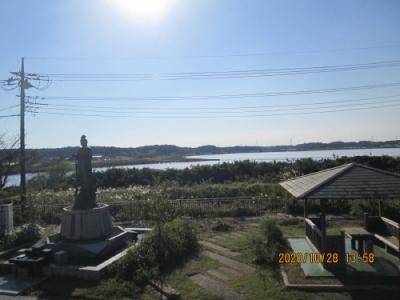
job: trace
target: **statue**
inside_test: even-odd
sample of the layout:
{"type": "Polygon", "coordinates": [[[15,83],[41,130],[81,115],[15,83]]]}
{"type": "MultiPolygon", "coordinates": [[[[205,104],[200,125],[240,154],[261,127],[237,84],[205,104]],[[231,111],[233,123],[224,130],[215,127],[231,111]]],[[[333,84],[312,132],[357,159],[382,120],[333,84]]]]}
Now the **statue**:
{"type": "Polygon", "coordinates": [[[87,147],[88,142],[85,135],[82,135],[81,140],[80,138],[81,148],[77,152],[75,159],[76,172],[75,191],[75,201],[73,209],[89,209],[93,208],[97,206],[96,201],[96,188],[94,178],[92,174],[92,166],[91,162],[92,158],[92,153],[91,149],[87,147]]]}

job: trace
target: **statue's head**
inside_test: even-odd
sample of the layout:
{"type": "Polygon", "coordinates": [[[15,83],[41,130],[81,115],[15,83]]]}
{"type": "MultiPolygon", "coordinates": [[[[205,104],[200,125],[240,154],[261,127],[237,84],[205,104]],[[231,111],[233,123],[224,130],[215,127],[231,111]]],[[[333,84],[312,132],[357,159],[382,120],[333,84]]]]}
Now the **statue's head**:
{"type": "Polygon", "coordinates": [[[81,146],[83,147],[87,147],[88,142],[85,135],[82,135],[80,141],[81,146]]]}

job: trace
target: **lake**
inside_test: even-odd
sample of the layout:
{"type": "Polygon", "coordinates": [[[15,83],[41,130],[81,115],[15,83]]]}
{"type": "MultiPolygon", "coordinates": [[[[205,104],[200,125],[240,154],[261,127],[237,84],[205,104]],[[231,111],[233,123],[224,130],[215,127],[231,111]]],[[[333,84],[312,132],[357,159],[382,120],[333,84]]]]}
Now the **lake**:
{"type": "MultiPolygon", "coordinates": [[[[204,161],[172,162],[145,164],[138,164],[118,166],[112,167],[94,168],[94,171],[105,171],[111,168],[120,168],[127,169],[136,168],[141,169],[145,168],[165,170],[168,169],[183,169],[189,167],[201,165],[212,165],[227,162],[232,162],[245,160],[258,161],[278,161],[295,160],[305,158],[310,158],[316,160],[329,158],[333,158],[334,155],[339,157],[344,156],[350,157],[363,155],[380,156],[386,155],[396,157],[400,156],[400,148],[380,148],[376,149],[356,149],[334,150],[302,151],[272,152],[243,153],[221,154],[210,155],[188,156],[188,158],[199,159],[215,159],[204,161]]],[[[19,185],[19,175],[13,175],[8,178],[7,186],[12,186],[19,185]]],[[[27,181],[37,175],[33,173],[27,173],[27,181]]]]}

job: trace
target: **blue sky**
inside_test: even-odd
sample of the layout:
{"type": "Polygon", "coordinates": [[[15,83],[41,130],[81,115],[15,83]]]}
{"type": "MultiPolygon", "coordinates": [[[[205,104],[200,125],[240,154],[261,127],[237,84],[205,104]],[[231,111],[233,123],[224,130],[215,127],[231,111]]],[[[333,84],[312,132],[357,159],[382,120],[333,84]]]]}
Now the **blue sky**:
{"type": "MultiPolygon", "coordinates": [[[[40,73],[133,73],[156,74],[174,72],[189,72],[306,67],[365,63],[400,59],[400,2],[396,0],[373,1],[263,0],[172,0],[162,18],[141,17],[121,11],[120,0],[53,1],[49,0],[29,1],[2,1],[0,12],[0,31],[2,39],[0,50],[0,79],[9,78],[9,71],[18,71],[21,56],[26,57],[26,71],[40,73]],[[265,53],[262,55],[235,55],[265,53]]],[[[256,98],[168,101],[87,101],[47,100],[41,101],[48,104],[103,106],[124,110],[142,109],[153,112],[139,116],[157,116],[152,118],[139,118],[137,114],[121,117],[99,117],[44,114],[53,111],[43,108],[34,116],[28,112],[26,120],[26,147],[59,147],[79,144],[80,135],[87,134],[90,145],[136,146],[154,144],[174,144],[182,146],[196,146],[210,144],[221,146],[240,145],[272,145],[318,141],[389,140],[399,136],[400,105],[376,109],[305,115],[255,116],[238,113],[239,117],[229,118],[161,118],[154,114],[154,110],[195,115],[203,109],[220,111],[227,108],[268,105],[282,105],[376,97],[400,94],[400,86],[388,88],[305,95],[256,98]]],[[[231,79],[162,81],[158,79],[146,81],[124,82],[55,82],[45,91],[29,89],[26,94],[35,96],[126,97],[191,96],[308,90],[399,82],[399,67],[287,76],[231,79]]],[[[0,118],[0,131],[12,135],[18,133],[18,118],[0,118]]],[[[0,109],[18,103],[17,91],[7,92],[0,89],[0,109]]],[[[7,110],[0,114],[13,113],[17,110],[7,110]]]]}

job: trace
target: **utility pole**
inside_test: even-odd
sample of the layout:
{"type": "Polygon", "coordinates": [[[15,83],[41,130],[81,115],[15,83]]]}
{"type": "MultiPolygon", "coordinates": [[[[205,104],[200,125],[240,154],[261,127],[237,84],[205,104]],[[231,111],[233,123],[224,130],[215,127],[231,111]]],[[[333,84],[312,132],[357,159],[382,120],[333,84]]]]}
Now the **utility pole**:
{"type": "Polygon", "coordinates": [[[24,62],[24,58],[21,58],[20,81],[20,158],[20,202],[22,215],[24,216],[26,209],[27,204],[26,201],[26,172],[25,161],[26,163],[25,156],[25,86],[25,79],[24,62]]]}
{"type": "MultiPolygon", "coordinates": [[[[16,95],[20,97],[20,115],[10,115],[13,116],[20,116],[20,149],[19,153],[20,173],[20,203],[22,216],[25,217],[27,204],[26,185],[26,167],[25,144],[25,114],[27,106],[32,109],[36,108],[36,98],[33,96],[34,101],[30,102],[31,97],[27,97],[25,91],[26,89],[33,88],[40,90],[45,89],[50,86],[51,82],[48,76],[43,76],[39,74],[31,73],[25,73],[24,62],[23,56],[21,59],[21,66],[19,72],[10,72],[13,76],[5,80],[0,80],[0,88],[6,91],[16,90],[16,89],[20,88],[20,95],[16,95]],[[35,86],[29,81],[36,81],[35,86]],[[46,84],[42,86],[42,82],[46,84]]],[[[36,113],[33,109],[32,113],[36,113]]]]}

